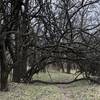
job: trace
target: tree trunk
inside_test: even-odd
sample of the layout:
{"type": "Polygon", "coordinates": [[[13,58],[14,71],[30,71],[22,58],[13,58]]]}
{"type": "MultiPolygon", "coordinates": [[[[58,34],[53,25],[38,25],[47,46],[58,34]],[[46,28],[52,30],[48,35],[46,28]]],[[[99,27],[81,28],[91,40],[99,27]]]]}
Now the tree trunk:
{"type": "Polygon", "coordinates": [[[14,82],[18,82],[18,83],[22,80],[23,80],[25,74],[27,70],[27,58],[25,52],[24,51],[21,53],[24,53],[19,55],[18,53],[17,58],[20,58],[16,60],[18,61],[15,62],[17,62],[14,67],[13,72],[13,80],[14,82]]]}
{"type": "Polygon", "coordinates": [[[67,73],[70,74],[71,68],[71,63],[69,61],[67,64],[67,73]]]}
{"type": "Polygon", "coordinates": [[[15,45],[16,43],[15,48],[15,58],[13,72],[13,80],[14,82],[18,82],[19,83],[20,82],[21,68],[21,64],[22,58],[21,60],[22,56],[21,47],[21,43],[20,38],[21,40],[20,33],[21,32],[17,32],[17,34],[15,34],[15,45]]]}
{"type": "Polygon", "coordinates": [[[62,61],[60,64],[63,74],[65,72],[64,67],[62,61]]]}
{"type": "Polygon", "coordinates": [[[20,67],[20,61],[17,61],[17,62],[14,67],[13,70],[13,80],[14,82],[18,82],[19,84],[20,80],[20,69],[21,65],[20,67]]]}
{"type": "Polygon", "coordinates": [[[27,51],[28,50],[24,49],[23,48],[22,57],[21,70],[21,79],[23,80],[24,77],[27,70],[27,51]]]}
{"type": "Polygon", "coordinates": [[[0,78],[1,78],[0,82],[1,80],[1,86],[0,84],[1,88],[0,86],[1,91],[7,91],[8,89],[8,80],[7,82],[8,78],[8,68],[6,62],[5,49],[5,45],[3,41],[1,44],[0,42],[0,68],[1,66],[0,70],[1,68],[1,73],[0,74],[1,74],[0,78]]]}

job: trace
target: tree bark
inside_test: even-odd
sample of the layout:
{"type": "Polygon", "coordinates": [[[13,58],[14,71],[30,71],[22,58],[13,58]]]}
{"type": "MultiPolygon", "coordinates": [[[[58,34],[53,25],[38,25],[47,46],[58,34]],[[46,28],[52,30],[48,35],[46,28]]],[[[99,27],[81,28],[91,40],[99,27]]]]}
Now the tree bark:
{"type": "Polygon", "coordinates": [[[8,89],[8,68],[6,62],[5,50],[5,46],[4,41],[1,43],[0,44],[0,66],[1,68],[0,67],[1,71],[0,75],[1,73],[0,79],[1,77],[1,86],[0,84],[1,88],[0,86],[1,91],[7,91],[8,89]]]}

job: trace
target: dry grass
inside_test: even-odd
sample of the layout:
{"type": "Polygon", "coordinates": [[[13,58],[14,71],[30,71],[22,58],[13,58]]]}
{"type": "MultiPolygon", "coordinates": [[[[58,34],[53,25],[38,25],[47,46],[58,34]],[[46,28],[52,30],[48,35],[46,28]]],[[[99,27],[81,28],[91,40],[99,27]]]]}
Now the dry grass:
{"type": "MultiPolygon", "coordinates": [[[[95,84],[90,84],[86,81],[79,81],[81,82],[72,83],[74,84],[64,85],[51,85],[35,84],[31,85],[27,84],[21,84],[13,83],[9,83],[9,88],[10,88],[9,92],[0,92],[0,100],[100,100],[100,86],[95,84]]],[[[74,76],[73,75],[69,75],[65,73],[61,73],[55,72],[57,73],[52,72],[51,74],[50,72],[52,79],[52,81],[61,81],[63,80],[67,81],[72,80],[74,76]]],[[[38,74],[40,75],[36,75],[32,78],[37,79],[39,79],[49,81],[51,81],[51,80],[48,74],[46,73],[47,74],[43,73],[38,74]]]]}

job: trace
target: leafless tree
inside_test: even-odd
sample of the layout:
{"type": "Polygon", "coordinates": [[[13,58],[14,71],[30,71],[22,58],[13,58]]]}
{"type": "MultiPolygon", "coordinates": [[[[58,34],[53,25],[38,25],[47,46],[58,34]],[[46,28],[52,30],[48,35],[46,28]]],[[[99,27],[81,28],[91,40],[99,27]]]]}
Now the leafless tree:
{"type": "Polygon", "coordinates": [[[41,70],[45,68],[46,65],[53,63],[59,63],[57,62],[65,63],[70,62],[79,65],[78,70],[79,68],[80,72],[85,72],[86,76],[90,75],[92,73],[98,73],[98,75],[100,75],[98,71],[99,67],[95,68],[94,65],[100,66],[99,65],[100,45],[99,36],[100,21],[99,19],[100,13],[97,9],[99,8],[99,0],[54,0],[0,0],[0,56],[1,78],[1,90],[5,90],[7,86],[7,83],[8,75],[12,69],[13,71],[13,81],[17,82],[26,81],[30,81],[35,73],[37,73],[41,70]],[[8,65],[7,52],[9,55],[10,60],[11,58],[11,63],[9,64],[8,65]],[[30,69],[27,70],[27,62],[31,65],[30,69]],[[28,58],[32,61],[28,62],[28,58]]]}

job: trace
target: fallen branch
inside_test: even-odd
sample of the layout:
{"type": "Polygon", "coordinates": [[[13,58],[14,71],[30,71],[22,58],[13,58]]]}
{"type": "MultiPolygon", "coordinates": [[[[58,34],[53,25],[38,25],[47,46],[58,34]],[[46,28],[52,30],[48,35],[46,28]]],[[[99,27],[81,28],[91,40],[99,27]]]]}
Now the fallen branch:
{"type": "Polygon", "coordinates": [[[52,84],[50,85],[61,84],[69,84],[80,81],[85,80],[98,84],[100,84],[100,82],[91,78],[88,77],[88,78],[75,79],[71,81],[67,82],[52,82],[39,80],[32,80],[27,83],[32,84],[37,83],[48,84],[46,85],[50,84],[48,85],[52,84]]]}
{"type": "Polygon", "coordinates": [[[88,80],[86,78],[82,78],[80,79],[76,79],[69,82],[52,82],[39,80],[33,80],[27,83],[32,84],[36,83],[49,84],[69,84],[79,81],[84,80],[88,80]]]}

